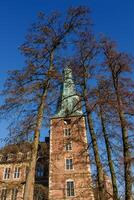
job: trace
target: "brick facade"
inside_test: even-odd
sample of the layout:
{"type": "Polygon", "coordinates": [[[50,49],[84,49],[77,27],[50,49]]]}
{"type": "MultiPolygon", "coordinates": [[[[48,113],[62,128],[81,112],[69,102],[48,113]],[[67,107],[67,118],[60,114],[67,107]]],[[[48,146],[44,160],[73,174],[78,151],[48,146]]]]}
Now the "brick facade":
{"type": "MultiPolygon", "coordinates": [[[[0,199],[3,200],[22,200],[23,198],[26,179],[26,177],[31,157],[31,149],[30,144],[29,144],[25,146],[25,144],[19,144],[19,146],[23,147],[21,152],[17,152],[16,153],[16,145],[10,145],[5,147],[5,149],[1,150],[0,155],[0,199]],[[13,153],[10,152],[13,151],[13,153]]],[[[38,156],[39,158],[36,165],[35,189],[35,191],[34,200],[45,200],[49,198],[47,198],[48,182],[48,160],[47,162],[45,161],[48,154],[48,149],[46,144],[45,149],[46,152],[43,151],[41,154],[42,148],[39,149],[38,156]]],[[[40,147],[44,145],[46,143],[41,143],[40,147]]],[[[19,151],[18,148],[17,149],[19,151]]]]}
{"type": "Polygon", "coordinates": [[[49,200],[77,199],[78,200],[94,200],[92,188],[92,184],[90,168],[89,161],[87,146],[87,140],[85,122],[85,117],[71,117],[67,119],[61,118],[56,118],[51,120],[50,144],[50,157],[49,180],[49,200]],[[71,195],[68,193],[67,182],[72,180],[73,184],[74,194],[71,195]],[[67,165],[66,160],[68,159],[72,159],[72,165],[73,165],[72,169],[66,169],[67,165]],[[71,143],[73,149],[69,150],[66,150],[66,144],[71,143]],[[69,129],[71,133],[67,135],[65,129],[69,129]],[[69,119],[69,124],[68,122],[69,119]]]}
{"type": "MultiPolygon", "coordinates": [[[[1,153],[0,168],[0,199],[3,200],[10,200],[15,199],[15,195],[17,196],[16,200],[22,200],[23,198],[24,189],[24,185],[26,178],[26,170],[29,165],[29,152],[24,158],[24,154],[20,152],[18,154],[16,151],[16,154],[12,153],[4,154],[6,153],[1,153]]],[[[9,150],[11,147],[12,146],[9,146],[9,150]]],[[[5,148],[8,149],[8,147],[5,148]]]]}

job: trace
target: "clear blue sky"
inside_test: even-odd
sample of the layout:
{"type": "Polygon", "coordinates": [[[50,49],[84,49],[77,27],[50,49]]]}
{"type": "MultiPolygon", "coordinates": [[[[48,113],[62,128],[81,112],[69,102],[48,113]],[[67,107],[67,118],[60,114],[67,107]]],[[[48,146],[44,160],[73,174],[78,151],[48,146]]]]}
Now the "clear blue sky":
{"type": "MultiPolygon", "coordinates": [[[[134,0],[1,0],[0,3],[0,89],[2,89],[4,80],[5,80],[7,71],[12,69],[21,68],[24,64],[24,59],[18,50],[18,48],[24,41],[25,36],[30,25],[32,23],[36,20],[36,14],[40,11],[50,12],[54,10],[59,10],[64,13],[66,9],[70,6],[79,5],[86,5],[90,7],[93,13],[91,14],[94,25],[94,30],[96,34],[103,33],[108,36],[117,41],[120,49],[134,55],[134,0]]],[[[7,132],[6,128],[7,124],[0,121],[0,138],[5,136],[7,132]]]]}

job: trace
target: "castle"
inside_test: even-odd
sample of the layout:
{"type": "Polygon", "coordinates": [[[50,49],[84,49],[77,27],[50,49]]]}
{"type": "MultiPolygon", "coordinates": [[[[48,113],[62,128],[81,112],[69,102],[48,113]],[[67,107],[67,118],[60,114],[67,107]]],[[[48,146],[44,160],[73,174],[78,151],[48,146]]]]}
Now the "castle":
{"type": "Polygon", "coordinates": [[[85,118],[84,118],[81,107],[81,103],[79,97],[76,93],[71,69],[67,67],[64,72],[64,80],[61,101],[57,114],[51,119],[50,142],[49,180],[49,200],[62,200],[66,199],[89,200],[94,200],[90,168],[88,153],[88,146],[86,132],[85,118]]]}
{"type": "MultiPolygon", "coordinates": [[[[50,133],[50,137],[49,141],[44,142],[45,148],[45,153],[42,149],[43,143],[39,144],[40,148],[38,154],[39,158],[37,162],[36,169],[36,179],[35,186],[35,191],[34,200],[95,200],[98,198],[94,198],[94,189],[91,177],[90,164],[89,159],[88,144],[87,140],[85,118],[82,111],[81,106],[81,102],[79,97],[76,92],[71,69],[66,67],[64,71],[64,79],[60,103],[58,109],[57,113],[51,118],[50,133]],[[49,156],[45,157],[42,155],[47,155],[49,150],[49,156]]],[[[8,152],[5,151],[5,147],[0,153],[0,200],[19,200],[23,199],[24,190],[27,172],[31,156],[31,151],[30,144],[23,143],[18,146],[12,145],[7,147],[8,152]],[[17,151],[12,149],[17,148],[17,151]]],[[[95,195],[97,197],[97,190],[95,195]]]]}

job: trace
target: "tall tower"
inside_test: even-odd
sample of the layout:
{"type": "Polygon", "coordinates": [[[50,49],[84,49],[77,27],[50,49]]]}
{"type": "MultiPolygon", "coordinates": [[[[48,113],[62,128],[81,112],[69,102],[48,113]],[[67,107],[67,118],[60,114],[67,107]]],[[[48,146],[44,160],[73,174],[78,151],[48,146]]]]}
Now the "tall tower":
{"type": "Polygon", "coordinates": [[[49,200],[67,200],[71,199],[84,200],[94,200],[93,192],[92,187],[92,183],[90,169],[88,153],[88,149],[85,123],[85,119],[82,112],[79,100],[79,96],[76,94],[75,87],[72,76],[72,72],[71,69],[67,67],[64,71],[64,80],[61,101],[57,114],[51,119],[50,144],[50,149],[49,182],[49,200]]]}

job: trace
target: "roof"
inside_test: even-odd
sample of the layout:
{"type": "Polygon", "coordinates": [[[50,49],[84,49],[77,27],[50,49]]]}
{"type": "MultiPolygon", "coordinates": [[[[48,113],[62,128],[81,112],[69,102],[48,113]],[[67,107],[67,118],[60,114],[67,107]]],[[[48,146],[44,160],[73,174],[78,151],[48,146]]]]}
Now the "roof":
{"type": "Polygon", "coordinates": [[[82,112],[80,100],[79,96],[77,95],[75,86],[74,82],[71,68],[67,67],[64,70],[64,79],[62,92],[61,96],[60,100],[61,99],[59,107],[57,113],[54,117],[58,117],[75,116],[84,114],[82,112]]]}

